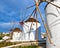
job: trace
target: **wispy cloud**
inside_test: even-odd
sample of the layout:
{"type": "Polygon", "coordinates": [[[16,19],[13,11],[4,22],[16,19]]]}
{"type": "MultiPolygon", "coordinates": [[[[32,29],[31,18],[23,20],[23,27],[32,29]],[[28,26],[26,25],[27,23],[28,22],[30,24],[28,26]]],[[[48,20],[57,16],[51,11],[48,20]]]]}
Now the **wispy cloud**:
{"type": "Polygon", "coordinates": [[[15,24],[16,25],[20,24],[18,23],[20,22],[10,22],[8,23],[0,23],[0,26],[5,27],[5,28],[11,26],[15,24]]]}
{"type": "Polygon", "coordinates": [[[11,31],[9,30],[13,29],[17,27],[20,28],[20,26],[19,22],[13,22],[15,23],[11,22],[12,23],[0,23],[0,33],[2,29],[2,33],[4,31],[11,31]]]}

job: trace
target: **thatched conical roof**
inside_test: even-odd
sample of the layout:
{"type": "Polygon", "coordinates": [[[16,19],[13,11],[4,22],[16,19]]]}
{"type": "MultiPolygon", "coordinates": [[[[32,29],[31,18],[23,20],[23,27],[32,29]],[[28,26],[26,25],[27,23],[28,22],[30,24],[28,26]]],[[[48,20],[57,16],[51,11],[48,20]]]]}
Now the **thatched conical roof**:
{"type": "Polygon", "coordinates": [[[21,32],[23,31],[19,29],[21,28],[16,28],[12,31],[15,32],[21,32]]]}
{"type": "Polygon", "coordinates": [[[40,22],[35,19],[35,18],[31,17],[29,19],[24,22],[40,22]]]}

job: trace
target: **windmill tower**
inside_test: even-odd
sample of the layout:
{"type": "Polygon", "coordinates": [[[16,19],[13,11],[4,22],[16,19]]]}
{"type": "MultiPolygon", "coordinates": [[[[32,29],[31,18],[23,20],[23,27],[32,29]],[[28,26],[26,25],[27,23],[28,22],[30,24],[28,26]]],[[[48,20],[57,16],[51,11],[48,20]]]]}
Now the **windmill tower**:
{"type": "Polygon", "coordinates": [[[22,39],[22,30],[18,28],[16,28],[11,32],[13,33],[12,36],[12,40],[15,41],[21,41],[22,39]]]}
{"type": "MultiPolygon", "coordinates": [[[[40,15],[41,20],[42,18],[42,22],[46,31],[47,37],[48,35],[48,39],[51,45],[52,43],[53,45],[51,38],[51,34],[48,29],[47,26],[46,22],[45,22],[41,12],[39,8],[40,3],[45,2],[46,2],[53,5],[54,6],[58,7],[59,9],[60,7],[55,5],[56,4],[54,4],[50,2],[54,0],[33,0],[35,1],[35,5],[33,5],[27,8],[28,9],[34,6],[36,6],[36,7],[33,11],[31,15],[34,13],[35,10],[36,17],[36,19],[38,15],[36,14],[39,13],[40,15]]],[[[37,23],[36,24],[37,26],[37,23]]],[[[37,31],[36,30],[36,32],[37,32],[37,31]]],[[[37,38],[37,35],[36,36],[37,38]]]]}
{"type": "MultiPolygon", "coordinates": [[[[32,16],[24,22],[23,30],[25,34],[25,39],[26,41],[35,41],[36,40],[36,31],[41,26],[40,22],[33,18],[32,16]],[[37,28],[36,28],[36,22],[37,22],[37,28]],[[26,26],[26,25],[28,25],[26,26]],[[27,27],[28,26],[28,27],[27,27]]],[[[40,39],[41,37],[40,35],[38,35],[40,39]]],[[[41,30],[41,29],[40,29],[41,30]]]]}
{"type": "MultiPolygon", "coordinates": [[[[53,46],[55,46],[55,44],[53,42],[51,38],[52,38],[52,36],[48,28],[47,28],[47,24],[44,22],[44,19],[43,16],[42,16],[41,11],[40,12],[39,5],[40,5],[40,3],[45,2],[49,3],[48,8],[47,8],[47,12],[50,12],[49,15],[50,13],[56,12],[56,14],[57,14],[56,10],[54,10],[54,7],[55,7],[55,9],[57,8],[59,8],[57,9],[59,14],[60,13],[59,9],[60,9],[60,6],[59,6],[60,5],[60,0],[34,0],[35,1],[35,5],[33,5],[27,8],[28,9],[34,6],[36,6],[36,8],[33,10],[32,15],[34,13],[34,10],[37,18],[37,11],[39,13],[42,20],[42,23],[43,23],[45,29],[46,29],[46,33],[49,41],[49,44],[53,44],[53,46]],[[52,7],[49,6],[50,4],[52,7]],[[53,7],[53,10],[51,10],[52,8],[53,7]],[[52,1],[54,1],[54,3],[52,1]],[[55,6],[53,7],[53,6],[55,6]],[[56,3],[57,2],[57,3],[56,3]],[[51,11],[51,12],[50,11],[51,11]]],[[[51,16],[48,18],[49,21],[48,22],[50,23],[51,22],[51,19],[49,19],[49,18],[51,18],[52,14],[51,14],[51,16]],[[50,22],[49,22],[50,21],[50,22]]],[[[51,47],[50,45],[47,45],[48,47],[47,48],[49,48],[49,46],[51,47]]],[[[53,14],[55,16],[57,17],[57,15],[53,14]]],[[[57,46],[56,48],[58,48],[57,46]]],[[[50,29],[50,26],[49,26],[50,29]]],[[[53,20],[53,18],[52,19],[53,20]]],[[[48,16],[48,15],[47,16],[48,16]]],[[[59,15],[60,16],[60,15],[59,15]]],[[[59,18],[59,17],[58,17],[59,18]]],[[[60,47],[59,48],[60,48],[60,47]]]]}
{"type": "Polygon", "coordinates": [[[60,19],[60,0],[54,0],[54,2],[52,2],[54,5],[50,4],[48,4],[46,9],[46,19],[47,19],[47,24],[48,24],[49,30],[51,30],[49,31],[52,34],[52,37],[51,40],[52,40],[53,44],[50,44],[48,40],[48,37],[47,37],[47,42],[46,43],[47,43],[47,48],[60,48],[60,24],[59,24],[60,20],[59,19],[60,19]],[[55,5],[55,6],[54,6],[55,5]],[[53,44],[54,44],[54,45],[53,44]]]}

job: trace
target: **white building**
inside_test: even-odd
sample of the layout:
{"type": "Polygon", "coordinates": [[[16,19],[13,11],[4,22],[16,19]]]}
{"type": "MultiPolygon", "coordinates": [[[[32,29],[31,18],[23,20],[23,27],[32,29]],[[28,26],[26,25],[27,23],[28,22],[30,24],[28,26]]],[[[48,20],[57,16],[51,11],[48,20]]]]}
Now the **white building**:
{"type": "Polygon", "coordinates": [[[20,28],[15,28],[12,33],[12,40],[15,41],[20,41],[24,38],[23,37],[22,34],[23,36],[22,30],[18,29],[20,28]]]}
{"type": "Polygon", "coordinates": [[[5,36],[1,39],[6,40],[11,38],[9,36],[5,36]]]}
{"type": "MultiPolygon", "coordinates": [[[[48,4],[46,10],[46,14],[47,24],[49,25],[47,25],[49,29],[50,34],[51,32],[52,38],[51,39],[52,43],[51,45],[47,36],[47,43],[46,41],[47,45],[47,48],[60,48],[60,8],[57,7],[51,4],[48,4]]],[[[60,7],[60,0],[54,0],[52,3],[60,7]]]]}
{"type": "MultiPolygon", "coordinates": [[[[31,40],[29,41],[32,41],[36,40],[36,21],[37,23],[37,29],[41,26],[40,22],[39,22],[35,19],[32,17],[31,17],[27,20],[26,20],[23,26],[23,31],[25,34],[25,40],[27,41],[31,40]]],[[[41,33],[40,30],[41,31],[41,28],[39,29],[40,31],[38,31],[39,34],[38,35],[39,37],[38,38],[41,38],[40,32],[41,33]]],[[[38,39],[38,40],[39,40],[40,39],[38,39]]]]}
{"type": "Polygon", "coordinates": [[[41,30],[40,25],[41,27],[40,21],[39,23],[36,19],[32,18],[30,18],[24,22],[23,26],[23,30],[22,32],[19,28],[15,28],[12,33],[12,41],[32,41],[36,40],[36,21],[37,23],[38,35],[38,40],[41,40],[41,30]],[[32,25],[32,26],[31,27],[31,25],[32,25]]]}

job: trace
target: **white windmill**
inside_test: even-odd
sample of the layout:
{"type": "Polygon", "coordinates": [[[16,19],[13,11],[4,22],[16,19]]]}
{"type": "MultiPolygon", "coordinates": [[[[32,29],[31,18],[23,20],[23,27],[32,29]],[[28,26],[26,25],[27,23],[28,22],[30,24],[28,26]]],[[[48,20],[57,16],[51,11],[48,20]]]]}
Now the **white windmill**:
{"type": "MultiPolygon", "coordinates": [[[[60,48],[60,46],[59,46],[60,42],[59,42],[59,38],[60,36],[59,33],[57,33],[57,30],[59,32],[60,30],[59,28],[60,28],[59,19],[60,19],[60,6],[59,5],[60,5],[60,0],[34,0],[36,4],[35,5],[36,5],[36,8],[35,8],[36,12],[39,12],[40,13],[40,17],[41,17],[43,23],[46,30],[47,36],[48,38],[47,38],[47,48],[60,48]],[[46,9],[47,24],[44,21],[43,17],[43,18],[40,10],[38,6],[40,5],[40,3],[42,3],[42,2],[47,2],[48,4],[46,9]],[[54,26],[54,27],[50,28],[51,27],[51,22],[53,25],[52,26],[54,26]],[[56,25],[56,23],[59,24],[59,25],[55,26],[56,25]],[[52,21],[57,20],[55,22],[52,21]],[[53,23],[55,23],[54,25],[53,23]],[[53,2],[50,2],[53,1],[53,2]],[[57,16],[59,16],[57,17],[57,16]],[[47,25],[47,24],[49,24],[47,25]],[[47,28],[47,27],[49,27],[47,28]],[[49,31],[49,30],[51,30],[49,31]],[[52,31],[50,32],[50,31],[52,31]],[[54,34],[52,35],[52,34],[54,34]],[[57,36],[55,37],[55,36],[57,36]],[[54,14],[55,13],[55,14],[54,14]],[[58,20],[57,19],[58,19],[58,20]],[[57,22],[58,21],[58,22],[57,22]],[[49,29],[48,29],[49,28],[49,29]],[[53,38],[52,37],[53,37],[53,38]],[[58,40],[57,40],[58,39],[58,40]],[[56,42],[55,42],[56,41],[56,42]]],[[[34,6],[33,4],[32,6],[28,7],[28,9],[34,6]]],[[[37,16],[37,15],[36,16],[37,16]]]]}
{"type": "Polygon", "coordinates": [[[36,40],[36,37],[35,34],[36,34],[36,31],[41,25],[39,21],[38,21],[31,16],[29,19],[28,19],[24,22],[24,25],[23,25],[23,31],[25,33],[25,39],[26,41],[35,41],[36,40]],[[36,22],[37,22],[37,28],[36,28],[36,22]],[[28,25],[26,26],[26,25],[28,25]],[[29,26],[27,27],[27,26],[29,26]]]}
{"type": "Polygon", "coordinates": [[[48,38],[47,38],[47,48],[60,48],[60,0],[54,0],[53,2],[51,2],[52,4],[48,4],[46,8],[46,19],[47,19],[47,24],[48,24],[49,32],[52,34],[52,37],[51,40],[52,40],[53,44],[55,44],[55,45],[53,45],[49,43],[48,38]],[[53,6],[52,4],[54,4],[53,6]],[[55,6],[54,6],[55,5],[55,6]]]}
{"type": "MultiPolygon", "coordinates": [[[[53,0],[34,0],[35,1],[35,5],[33,5],[30,7],[27,8],[28,9],[36,5],[36,8],[33,10],[32,14],[35,13],[36,16],[36,19],[37,19],[37,12],[40,13],[40,17],[41,17],[43,23],[46,30],[46,33],[47,33],[47,42],[46,43],[47,43],[47,48],[60,48],[60,46],[59,46],[60,42],[59,43],[60,39],[59,39],[60,38],[60,33],[59,32],[60,31],[60,24],[59,24],[59,20],[60,20],[60,7],[59,6],[60,6],[60,0],[54,0],[54,1],[53,0]],[[47,24],[44,21],[43,17],[42,16],[40,9],[39,8],[40,3],[42,3],[42,2],[46,2],[50,4],[48,4],[46,9],[47,24]],[[50,2],[50,1],[53,1],[53,2],[50,2]],[[53,26],[52,29],[51,26],[53,26]],[[53,24],[51,25],[51,23],[53,24]],[[47,28],[47,26],[49,27],[47,28]],[[57,22],[57,25],[56,25],[57,22]],[[54,22],[54,21],[56,21],[54,22]],[[48,29],[49,28],[49,30],[48,29]],[[49,31],[49,30],[51,30],[49,31]],[[52,31],[50,32],[50,31],[52,31]],[[49,13],[49,14],[48,13],[49,13]],[[48,25],[47,24],[48,24],[48,25]],[[56,25],[56,26],[55,25],[56,25]],[[51,35],[52,35],[52,36],[51,35]]],[[[31,22],[26,22],[24,23],[23,21],[19,23],[24,27],[24,31],[25,33],[30,32],[31,33],[31,31],[29,31],[31,29],[30,27],[32,26],[33,23],[31,24],[31,22]],[[27,30],[27,31],[26,31],[27,30]]],[[[38,31],[36,30],[36,40],[38,40],[38,31]]],[[[31,38],[28,39],[28,34],[24,35],[27,36],[27,37],[25,38],[26,40],[30,40],[31,38]]],[[[37,29],[38,26],[37,25],[38,25],[37,20],[35,25],[36,25],[36,29],[37,29]]],[[[33,36],[32,40],[34,40],[34,36],[33,36]]],[[[31,36],[30,33],[29,36],[31,36]]],[[[35,28],[34,29],[35,30],[35,28]]],[[[34,35],[34,34],[32,33],[34,35]]],[[[40,26],[40,25],[39,25],[40,26]]]]}

